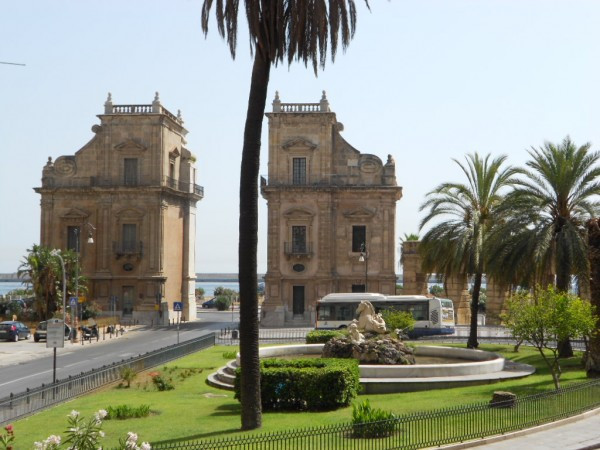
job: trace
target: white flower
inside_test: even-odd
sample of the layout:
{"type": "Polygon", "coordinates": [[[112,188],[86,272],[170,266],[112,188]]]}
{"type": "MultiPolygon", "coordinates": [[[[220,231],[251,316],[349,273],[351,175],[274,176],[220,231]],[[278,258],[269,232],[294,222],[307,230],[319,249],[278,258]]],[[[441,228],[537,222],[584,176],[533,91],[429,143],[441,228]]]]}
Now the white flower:
{"type": "Polygon", "coordinates": [[[101,420],[105,418],[108,414],[106,410],[104,410],[102,409],[95,413],[95,416],[96,420],[101,420]]]}
{"type": "Polygon", "coordinates": [[[61,437],[56,435],[52,435],[48,437],[45,442],[48,444],[56,445],[56,446],[60,445],[61,441],[61,437]]]}
{"type": "Polygon", "coordinates": [[[34,442],[34,450],[43,450],[43,443],[41,442],[36,442],[38,441],[34,442]]]}
{"type": "Polygon", "coordinates": [[[72,410],[68,417],[75,419],[79,416],[79,412],[75,410],[72,410]]]}
{"type": "Polygon", "coordinates": [[[151,447],[149,443],[145,442],[144,441],[141,445],[140,450],[151,450],[151,447]]]}
{"type": "Polygon", "coordinates": [[[137,434],[132,432],[128,432],[128,434],[127,443],[131,443],[135,444],[136,443],[138,438],[137,434]]]}
{"type": "Polygon", "coordinates": [[[104,438],[105,436],[105,432],[101,431],[99,431],[99,433],[100,437],[104,438]]]}

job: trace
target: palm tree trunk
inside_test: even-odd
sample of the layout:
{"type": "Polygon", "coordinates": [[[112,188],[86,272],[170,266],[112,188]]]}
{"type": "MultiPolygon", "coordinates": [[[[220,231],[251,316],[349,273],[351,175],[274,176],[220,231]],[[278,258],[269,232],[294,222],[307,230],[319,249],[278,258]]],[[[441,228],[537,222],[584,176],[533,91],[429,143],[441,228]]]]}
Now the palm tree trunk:
{"type": "Polygon", "coordinates": [[[471,302],[471,312],[470,331],[468,340],[467,345],[468,348],[478,348],[477,333],[477,320],[479,299],[482,281],[482,275],[484,275],[480,272],[475,275],[472,297],[471,302]]]}
{"type": "MultiPolygon", "coordinates": [[[[570,282],[571,278],[570,271],[569,267],[565,267],[565,264],[560,264],[560,261],[557,265],[557,275],[556,286],[558,291],[564,292],[568,292],[570,287],[570,282]]],[[[559,358],[568,358],[574,356],[573,351],[569,337],[565,339],[561,340],[557,343],[559,358]]]]}
{"type": "MultiPolygon", "coordinates": [[[[588,237],[590,268],[590,301],[594,309],[596,317],[600,312],[600,219],[592,219],[587,223],[588,231],[588,237]]],[[[586,369],[588,377],[596,378],[600,376],[600,336],[597,331],[591,335],[589,339],[589,347],[586,360],[586,369]]],[[[597,322],[596,327],[600,326],[597,322]]]]}
{"type": "Polygon", "coordinates": [[[240,307],[240,343],[241,381],[240,392],[242,412],[241,414],[242,430],[248,430],[262,427],[262,417],[260,379],[260,367],[258,342],[259,334],[257,284],[258,198],[258,182],[262,127],[271,65],[269,59],[263,57],[258,47],[255,52],[244,135],[240,180],[239,257],[240,307]]]}

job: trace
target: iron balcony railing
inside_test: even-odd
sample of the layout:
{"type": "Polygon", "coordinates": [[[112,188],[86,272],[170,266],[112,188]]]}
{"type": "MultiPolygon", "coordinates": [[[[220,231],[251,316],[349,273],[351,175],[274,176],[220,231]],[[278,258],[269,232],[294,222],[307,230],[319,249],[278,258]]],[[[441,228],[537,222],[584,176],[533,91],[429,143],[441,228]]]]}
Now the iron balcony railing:
{"type": "Polygon", "coordinates": [[[292,256],[311,256],[313,253],[313,243],[311,242],[298,243],[290,242],[284,242],[284,251],[285,255],[292,256]]]}
{"type": "Polygon", "coordinates": [[[113,241],[113,251],[118,259],[125,256],[129,257],[134,256],[140,259],[143,255],[143,242],[141,241],[128,243],[124,242],[117,242],[113,241]]]}

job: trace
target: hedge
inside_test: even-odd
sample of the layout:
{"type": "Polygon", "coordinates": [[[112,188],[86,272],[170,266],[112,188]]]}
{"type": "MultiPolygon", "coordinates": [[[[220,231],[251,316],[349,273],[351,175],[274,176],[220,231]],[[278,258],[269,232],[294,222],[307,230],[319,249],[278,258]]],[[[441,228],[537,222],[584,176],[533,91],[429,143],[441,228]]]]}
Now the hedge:
{"type": "MultiPolygon", "coordinates": [[[[330,410],[349,405],[357,395],[360,388],[359,377],[358,360],[353,360],[330,358],[301,358],[292,360],[278,359],[266,359],[261,361],[261,398],[263,410],[330,410]]],[[[242,368],[237,368],[235,382],[235,398],[240,400],[240,378],[242,368]]]]}
{"type": "Polygon", "coordinates": [[[342,338],[346,336],[347,332],[342,331],[338,330],[314,330],[309,332],[306,336],[306,343],[308,344],[327,343],[330,339],[335,338],[342,338]]]}

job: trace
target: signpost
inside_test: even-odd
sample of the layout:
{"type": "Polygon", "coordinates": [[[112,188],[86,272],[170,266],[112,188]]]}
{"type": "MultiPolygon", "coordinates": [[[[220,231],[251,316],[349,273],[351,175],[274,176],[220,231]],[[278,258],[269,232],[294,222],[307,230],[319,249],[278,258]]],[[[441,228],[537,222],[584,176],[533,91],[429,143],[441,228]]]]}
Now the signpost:
{"type": "Polygon", "coordinates": [[[47,321],[47,327],[46,348],[53,348],[53,384],[56,383],[56,348],[64,348],[64,343],[65,325],[63,321],[58,319],[51,319],[47,321]]]}
{"type": "Polygon", "coordinates": [[[174,302],[173,310],[177,312],[177,344],[179,344],[179,325],[181,312],[183,309],[183,302],[174,302]]]}

